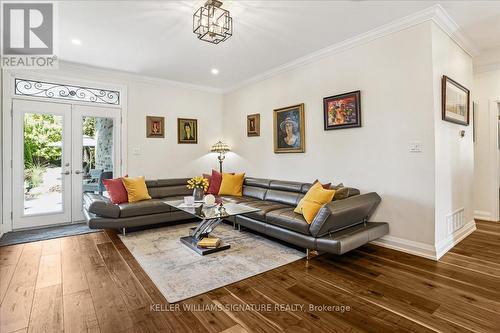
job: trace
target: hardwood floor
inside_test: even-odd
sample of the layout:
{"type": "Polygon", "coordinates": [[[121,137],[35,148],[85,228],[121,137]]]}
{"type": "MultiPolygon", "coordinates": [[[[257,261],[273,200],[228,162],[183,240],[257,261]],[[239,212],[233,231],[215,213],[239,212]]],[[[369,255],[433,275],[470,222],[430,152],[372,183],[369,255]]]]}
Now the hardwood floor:
{"type": "Polygon", "coordinates": [[[478,229],[437,262],[372,245],[368,245],[343,256],[321,255],[307,262],[302,260],[170,306],[116,235],[110,231],[0,248],[0,332],[143,332],[223,332],[228,333],[251,332],[433,332],[500,332],[500,223],[477,221],[478,229]],[[338,306],[334,308],[320,309],[326,306],[338,306]],[[246,307],[254,307],[247,311],[240,311],[246,307]]]}

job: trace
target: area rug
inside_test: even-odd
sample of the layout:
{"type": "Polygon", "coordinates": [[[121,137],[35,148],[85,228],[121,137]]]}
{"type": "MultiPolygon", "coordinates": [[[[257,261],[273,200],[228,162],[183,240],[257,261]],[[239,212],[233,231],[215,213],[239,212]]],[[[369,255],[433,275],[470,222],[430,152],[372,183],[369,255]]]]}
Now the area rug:
{"type": "Polygon", "coordinates": [[[305,257],[305,253],[252,233],[234,230],[232,226],[224,224],[219,225],[211,235],[218,237],[231,245],[231,249],[203,256],[198,254],[180,242],[179,237],[188,235],[190,227],[196,226],[196,223],[185,224],[141,231],[130,233],[125,236],[119,235],[122,241],[170,304],[177,302],[236,282],[295,261],[305,257]]]}
{"type": "Polygon", "coordinates": [[[100,231],[100,229],[90,229],[86,223],[78,223],[74,224],[36,229],[24,230],[5,233],[0,239],[0,246],[4,246],[51,239],[55,238],[64,237],[96,232],[100,231]]]}

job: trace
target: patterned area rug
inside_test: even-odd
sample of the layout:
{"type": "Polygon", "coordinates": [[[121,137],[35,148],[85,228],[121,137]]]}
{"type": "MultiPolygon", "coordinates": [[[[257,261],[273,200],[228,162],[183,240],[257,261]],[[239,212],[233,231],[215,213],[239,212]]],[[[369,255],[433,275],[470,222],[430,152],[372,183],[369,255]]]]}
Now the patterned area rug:
{"type": "Polygon", "coordinates": [[[122,241],[165,297],[169,303],[174,303],[247,278],[295,261],[305,257],[305,253],[252,233],[233,230],[232,226],[222,223],[215,229],[211,235],[218,237],[231,245],[231,249],[203,256],[198,254],[181,243],[179,237],[189,235],[189,228],[198,225],[195,223],[179,225],[130,233],[125,236],[119,235],[122,241]]]}
{"type": "Polygon", "coordinates": [[[0,239],[0,246],[4,246],[24,243],[45,240],[62,237],[72,236],[76,235],[97,232],[102,230],[100,229],[89,229],[86,223],[77,223],[66,225],[49,227],[10,232],[4,234],[0,239]]]}

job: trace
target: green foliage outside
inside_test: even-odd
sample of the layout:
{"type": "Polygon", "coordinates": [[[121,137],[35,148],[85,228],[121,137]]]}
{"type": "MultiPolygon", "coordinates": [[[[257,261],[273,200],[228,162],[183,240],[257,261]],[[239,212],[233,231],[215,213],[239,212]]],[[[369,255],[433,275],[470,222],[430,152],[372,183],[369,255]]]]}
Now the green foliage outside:
{"type": "Polygon", "coordinates": [[[41,185],[43,181],[43,177],[45,173],[46,169],[45,167],[41,165],[34,164],[25,169],[25,188],[29,189],[37,187],[41,185]]]}
{"type": "MultiPolygon", "coordinates": [[[[62,118],[58,116],[43,114],[25,114],[24,123],[24,155],[25,177],[25,187],[29,189],[41,185],[47,167],[54,166],[61,166],[62,134],[62,129],[63,125],[61,122],[62,118]]],[[[83,134],[91,137],[95,137],[95,117],[84,117],[83,122],[83,134]]],[[[87,154],[91,159],[92,154],[88,151],[87,154]]]]}
{"type": "Polygon", "coordinates": [[[24,121],[24,148],[25,168],[28,168],[34,165],[60,165],[61,153],[62,129],[61,118],[57,116],[41,114],[26,114],[24,121]]]}
{"type": "Polygon", "coordinates": [[[83,135],[86,135],[93,138],[95,136],[96,118],[94,117],[84,117],[83,122],[83,135]]]}

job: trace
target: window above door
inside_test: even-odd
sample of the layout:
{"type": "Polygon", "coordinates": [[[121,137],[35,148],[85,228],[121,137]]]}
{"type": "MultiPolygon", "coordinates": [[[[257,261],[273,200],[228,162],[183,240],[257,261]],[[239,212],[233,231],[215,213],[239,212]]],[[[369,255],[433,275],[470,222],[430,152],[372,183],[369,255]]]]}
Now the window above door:
{"type": "Polygon", "coordinates": [[[19,78],[15,78],[15,95],[38,97],[44,98],[69,100],[94,103],[98,104],[115,105],[120,105],[120,92],[112,90],[71,85],[32,80],[19,78]]]}

